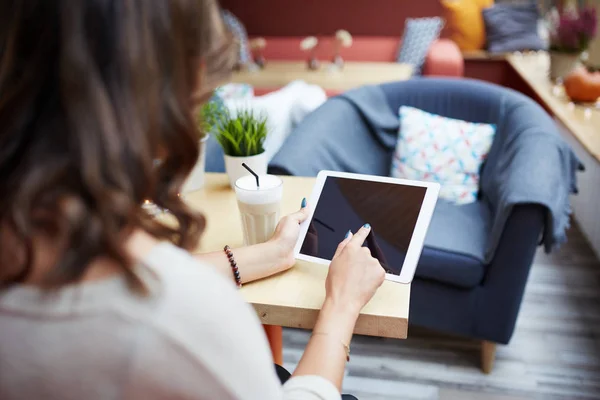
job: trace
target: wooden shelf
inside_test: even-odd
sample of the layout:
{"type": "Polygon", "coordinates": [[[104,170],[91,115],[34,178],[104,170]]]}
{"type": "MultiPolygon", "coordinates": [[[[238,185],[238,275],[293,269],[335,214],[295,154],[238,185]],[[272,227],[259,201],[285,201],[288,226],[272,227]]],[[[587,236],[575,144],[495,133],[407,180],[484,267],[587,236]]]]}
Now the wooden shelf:
{"type": "Polygon", "coordinates": [[[552,112],[555,116],[596,160],[600,162],[600,108],[582,106],[573,104],[566,96],[561,87],[553,84],[548,78],[549,56],[544,53],[533,53],[528,55],[514,54],[507,56],[507,61],[552,112]]]}
{"type": "Polygon", "coordinates": [[[234,73],[231,82],[240,83],[246,83],[258,88],[276,88],[281,87],[295,80],[302,80],[319,86],[326,90],[343,91],[369,84],[378,84],[409,79],[412,75],[412,66],[407,64],[378,62],[346,62],[342,70],[334,70],[330,64],[324,64],[317,70],[309,70],[305,61],[267,61],[265,69],[254,71],[245,70],[234,73]]]}

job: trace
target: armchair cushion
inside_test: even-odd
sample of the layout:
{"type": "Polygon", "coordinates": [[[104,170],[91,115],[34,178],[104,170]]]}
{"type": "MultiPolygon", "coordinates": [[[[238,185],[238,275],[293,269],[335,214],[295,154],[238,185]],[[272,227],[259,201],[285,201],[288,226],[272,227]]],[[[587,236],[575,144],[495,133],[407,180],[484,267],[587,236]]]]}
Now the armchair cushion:
{"type": "Polygon", "coordinates": [[[458,287],[464,289],[470,289],[480,284],[483,278],[485,271],[485,265],[480,261],[470,256],[424,246],[415,275],[418,278],[424,279],[458,287]]]}
{"type": "Polygon", "coordinates": [[[480,201],[466,205],[455,205],[444,200],[439,200],[426,237],[425,244],[416,273],[417,277],[431,280],[463,288],[471,288],[480,284],[486,271],[485,256],[484,251],[490,233],[491,221],[491,213],[489,207],[484,201],[480,201]],[[469,232],[469,241],[463,240],[461,235],[465,232],[469,232]],[[443,248],[439,247],[441,243],[445,244],[443,248]]]}

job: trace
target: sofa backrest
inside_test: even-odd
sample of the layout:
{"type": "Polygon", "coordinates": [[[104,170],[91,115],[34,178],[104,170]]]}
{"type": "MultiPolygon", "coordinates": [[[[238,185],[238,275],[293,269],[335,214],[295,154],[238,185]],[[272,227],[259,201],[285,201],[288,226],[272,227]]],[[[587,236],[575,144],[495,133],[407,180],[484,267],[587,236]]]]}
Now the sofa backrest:
{"type": "Polygon", "coordinates": [[[375,36],[387,36],[400,37],[404,29],[404,22],[406,18],[441,16],[444,12],[439,0],[279,0],[220,0],[222,7],[231,11],[244,23],[250,35],[257,36],[285,36],[332,35],[337,29],[347,29],[352,35],[375,36]]]}

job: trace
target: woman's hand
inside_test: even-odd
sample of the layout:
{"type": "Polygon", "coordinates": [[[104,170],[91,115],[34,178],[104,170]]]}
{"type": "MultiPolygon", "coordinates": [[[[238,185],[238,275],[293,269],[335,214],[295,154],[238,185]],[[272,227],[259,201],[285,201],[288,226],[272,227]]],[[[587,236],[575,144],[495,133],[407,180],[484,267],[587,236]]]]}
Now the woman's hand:
{"type": "MultiPolygon", "coordinates": [[[[285,217],[278,224],[272,238],[268,242],[232,249],[241,276],[242,282],[246,283],[272,275],[287,269],[294,265],[294,259],[293,250],[299,235],[300,225],[308,216],[308,211],[306,207],[306,200],[303,200],[301,210],[285,217]]],[[[232,279],[231,264],[223,251],[194,255],[197,259],[205,263],[214,265],[227,279],[232,279]]]]}
{"type": "Polygon", "coordinates": [[[371,231],[368,224],[359,230],[354,237],[349,231],[345,240],[341,242],[331,263],[326,281],[326,298],[313,331],[313,335],[295,371],[293,376],[310,375],[319,375],[329,380],[341,389],[347,355],[346,350],[350,344],[355,325],[361,309],[372,297],[385,278],[385,273],[379,262],[371,256],[370,250],[362,245],[371,231]]]}
{"type": "Polygon", "coordinates": [[[295,262],[293,251],[299,236],[300,230],[300,224],[308,218],[308,210],[306,206],[306,200],[302,199],[302,208],[297,212],[286,216],[281,219],[276,228],[273,236],[269,243],[272,243],[276,248],[281,261],[281,265],[280,267],[282,270],[287,269],[293,266],[295,262]]]}
{"type": "Polygon", "coordinates": [[[330,266],[326,282],[326,301],[358,313],[374,295],[376,291],[382,284],[385,278],[385,272],[378,260],[373,258],[369,249],[362,246],[370,232],[371,228],[367,223],[354,235],[349,231],[347,236],[339,245],[330,266]]]}

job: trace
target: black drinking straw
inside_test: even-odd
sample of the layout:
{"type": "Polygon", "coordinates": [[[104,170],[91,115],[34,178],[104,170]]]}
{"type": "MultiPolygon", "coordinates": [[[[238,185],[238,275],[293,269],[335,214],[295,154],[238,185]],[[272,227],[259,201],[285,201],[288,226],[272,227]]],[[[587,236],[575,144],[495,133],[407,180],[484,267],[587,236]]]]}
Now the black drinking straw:
{"type": "Polygon", "coordinates": [[[259,177],[246,163],[242,163],[242,166],[247,170],[255,177],[257,185],[257,189],[258,188],[260,187],[259,182],[259,177]]]}

